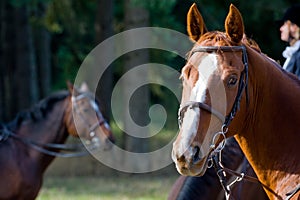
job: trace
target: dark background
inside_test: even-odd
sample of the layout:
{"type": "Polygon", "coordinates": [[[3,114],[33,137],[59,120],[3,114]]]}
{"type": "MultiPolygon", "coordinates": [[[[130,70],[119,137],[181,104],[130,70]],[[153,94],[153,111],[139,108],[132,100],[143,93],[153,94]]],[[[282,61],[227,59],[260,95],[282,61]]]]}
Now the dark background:
{"type": "MultiPolygon", "coordinates": [[[[280,40],[279,28],[274,21],[280,19],[286,9],[293,4],[296,0],[272,0],[249,1],[235,0],[231,1],[225,0],[149,0],[145,1],[139,0],[37,0],[0,0],[0,122],[5,123],[13,119],[18,112],[31,106],[54,91],[61,89],[66,89],[66,80],[74,81],[77,72],[85,56],[100,42],[115,34],[134,27],[152,26],[163,27],[186,33],[186,14],[192,3],[196,2],[209,30],[223,30],[225,18],[228,11],[231,2],[241,11],[244,21],[246,33],[249,37],[257,41],[264,53],[278,61],[283,62],[281,54],[286,44],[280,40]]],[[[179,71],[184,64],[184,60],[175,57],[165,52],[159,52],[152,50],[146,50],[140,52],[130,53],[115,61],[105,73],[98,86],[97,95],[101,99],[102,109],[106,117],[110,119],[110,100],[112,88],[124,72],[139,64],[153,62],[163,62],[179,71]]],[[[133,112],[133,118],[139,120],[141,124],[147,123],[148,117],[141,112],[134,112],[148,108],[153,102],[163,104],[168,112],[169,116],[165,129],[177,130],[177,115],[178,103],[172,93],[162,86],[151,85],[138,91],[145,97],[145,101],[136,106],[133,112]]],[[[130,144],[123,142],[124,148],[135,144],[142,144],[136,141],[130,144]]],[[[123,141],[130,141],[125,137],[123,141]]]]}

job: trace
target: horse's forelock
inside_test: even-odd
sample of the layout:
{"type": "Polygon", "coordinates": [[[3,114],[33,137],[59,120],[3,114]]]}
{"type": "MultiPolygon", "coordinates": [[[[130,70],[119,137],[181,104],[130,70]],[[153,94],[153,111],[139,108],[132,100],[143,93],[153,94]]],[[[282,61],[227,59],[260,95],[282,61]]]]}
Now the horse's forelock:
{"type": "Polygon", "coordinates": [[[201,44],[202,45],[212,46],[216,45],[223,46],[233,46],[234,44],[235,43],[231,42],[230,38],[227,37],[226,33],[218,31],[211,31],[213,32],[208,32],[201,36],[197,43],[201,44]]]}
{"type": "MultiPolygon", "coordinates": [[[[196,42],[199,44],[207,46],[212,46],[216,45],[221,46],[232,46],[237,45],[233,42],[232,42],[225,32],[215,31],[210,31],[212,32],[208,32],[201,36],[201,38],[196,42]]],[[[248,38],[245,34],[242,40],[242,43],[247,46],[261,53],[261,50],[259,46],[256,42],[256,41],[250,38],[248,38]]]]}

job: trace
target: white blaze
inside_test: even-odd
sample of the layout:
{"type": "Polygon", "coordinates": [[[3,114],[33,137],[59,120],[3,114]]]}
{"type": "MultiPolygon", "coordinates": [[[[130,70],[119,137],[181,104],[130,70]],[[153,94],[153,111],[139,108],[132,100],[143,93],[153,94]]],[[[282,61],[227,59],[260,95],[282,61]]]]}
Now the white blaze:
{"type": "MultiPolygon", "coordinates": [[[[196,83],[192,90],[191,95],[189,100],[191,101],[204,102],[206,98],[206,93],[208,81],[211,76],[216,71],[217,67],[217,58],[216,54],[207,54],[201,61],[199,64],[197,69],[199,74],[199,78],[196,83]]],[[[182,133],[182,138],[184,142],[182,144],[184,149],[188,148],[196,135],[200,118],[200,109],[197,107],[195,107],[191,109],[189,108],[187,109],[184,115],[182,127],[183,135],[182,133]]]]}

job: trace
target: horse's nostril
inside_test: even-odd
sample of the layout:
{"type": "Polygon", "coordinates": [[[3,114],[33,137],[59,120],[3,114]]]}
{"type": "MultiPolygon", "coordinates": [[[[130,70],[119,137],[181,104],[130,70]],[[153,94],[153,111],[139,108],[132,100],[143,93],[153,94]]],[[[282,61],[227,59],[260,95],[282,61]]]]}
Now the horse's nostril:
{"type": "Polygon", "coordinates": [[[177,161],[180,162],[185,162],[185,156],[183,155],[179,156],[181,157],[177,157],[177,161]]]}
{"type": "Polygon", "coordinates": [[[194,163],[198,161],[199,159],[200,161],[200,147],[199,146],[195,146],[194,148],[194,152],[193,161],[194,163]]]}

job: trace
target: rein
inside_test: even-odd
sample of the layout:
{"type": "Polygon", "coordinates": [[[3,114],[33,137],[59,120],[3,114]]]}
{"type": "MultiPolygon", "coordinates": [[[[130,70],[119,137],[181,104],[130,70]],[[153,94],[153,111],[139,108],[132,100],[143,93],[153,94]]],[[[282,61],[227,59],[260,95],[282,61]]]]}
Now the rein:
{"type": "MultiPolygon", "coordinates": [[[[67,144],[49,143],[45,143],[47,144],[40,143],[28,138],[21,137],[8,129],[4,126],[3,126],[1,131],[0,129],[0,142],[4,141],[10,137],[18,140],[27,145],[44,154],[56,157],[66,157],[64,158],[71,157],[79,157],[88,155],[89,153],[84,146],[82,143],[74,144],[67,144]],[[57,152],[61,150],[66,151],[68,152],[57,152]],[[48,150],[51,149],[53,150],[48,150]]],[[[92,150],[96,149],[97,148],[97,144],[93,144],[89,146],[88,145],[87,149],[92,150]]]]}

